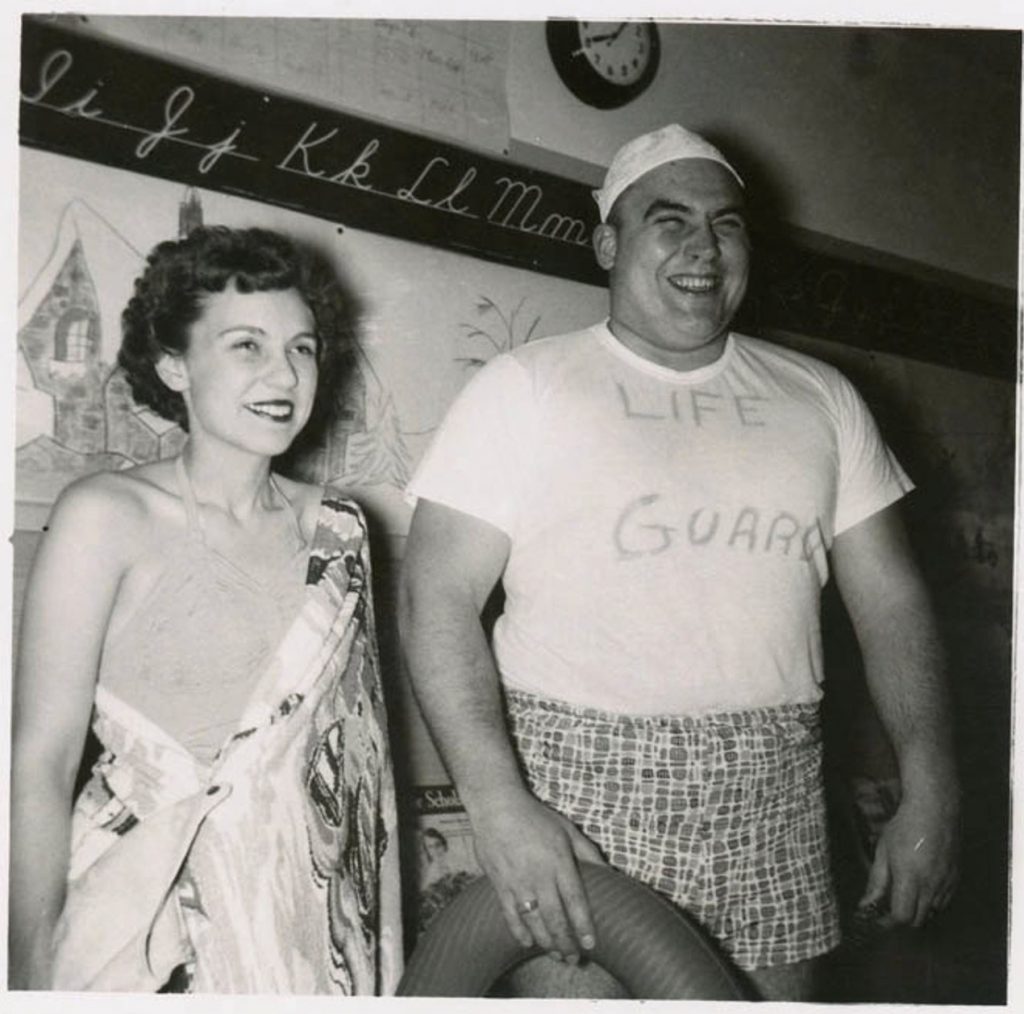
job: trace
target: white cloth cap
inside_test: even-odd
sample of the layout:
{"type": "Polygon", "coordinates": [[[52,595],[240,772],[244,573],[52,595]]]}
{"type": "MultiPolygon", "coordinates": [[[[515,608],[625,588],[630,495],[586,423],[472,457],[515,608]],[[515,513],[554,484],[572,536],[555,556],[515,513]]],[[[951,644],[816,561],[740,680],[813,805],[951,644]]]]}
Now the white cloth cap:
{"type": "Polygon", "coordinates": [[[602,223],[606,220],[611,207],[620,194],[641,176],[667,162],[688,159],[709,159],[726,167],[743,187],[743,180],[718,149],[698,135],[677,124],[669,125],[631,140],[617,151],[607,171],[603,187],[592,192],[599,207],[602,223]]]}

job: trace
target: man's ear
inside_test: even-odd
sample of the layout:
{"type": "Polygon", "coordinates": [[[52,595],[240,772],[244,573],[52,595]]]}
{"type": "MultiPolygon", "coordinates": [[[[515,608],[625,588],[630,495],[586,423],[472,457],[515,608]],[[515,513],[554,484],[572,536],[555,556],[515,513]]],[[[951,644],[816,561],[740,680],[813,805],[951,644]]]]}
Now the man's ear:
{"type": "Polygon", "coordinates": [[[171,390],[179,393],[189,389],[189,380],[187,370],[183,356],[164,352],[155,364],[156,372],[164,384],[171,390]]]}
{"type": "Polygon", "coordinates": [[[600,267],[609,271],[614,265],[617,251],[617,229],[609,223],[605,222],[598,225],[593,232],[592,241],[596,259],[600,267]]]}

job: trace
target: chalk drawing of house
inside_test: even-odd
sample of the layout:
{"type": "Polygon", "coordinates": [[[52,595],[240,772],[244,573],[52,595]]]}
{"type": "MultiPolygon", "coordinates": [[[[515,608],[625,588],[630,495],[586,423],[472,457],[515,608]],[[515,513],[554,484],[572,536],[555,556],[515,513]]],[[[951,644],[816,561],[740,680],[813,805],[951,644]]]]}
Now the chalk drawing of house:
{"type": "MultiPolygon", "coordinates": [[[[81,197],[64,206],[46,262],[38,268],[19,299],[16,434],[16,498],[20,502],[50,503],[71,479],[102,470],[115,470],[177,454],[187,437],[178,426],[135,404],[123,372],[115,365],[120,338],[120,313],[130,297],[134,280],[143,269],[145,258],[117,228],[81,197]]],[[[412,467],[393,397],[383,386],[365,355],[361,351],[336,396],[339,410],[334,427],[290,467],[305,479],[344,485],[405,487],[412,467]]],[[[189,187],[179,207],[179,232],[185,234],[203,219],[198,194],[189,187]]]]}
{"type": "Polygon", "coordinates": [[[19,298],[16,433],[16,479],[18,500],[49,502],[70,479],[104,469],[118,469],[173,453],[185,438],[179,428],[133,403],[125,379],[115,365],[120,336],[119,317],[144,258],[117,229],[82,200],[75,199],[62,209],[53,248],[19,298]]]}

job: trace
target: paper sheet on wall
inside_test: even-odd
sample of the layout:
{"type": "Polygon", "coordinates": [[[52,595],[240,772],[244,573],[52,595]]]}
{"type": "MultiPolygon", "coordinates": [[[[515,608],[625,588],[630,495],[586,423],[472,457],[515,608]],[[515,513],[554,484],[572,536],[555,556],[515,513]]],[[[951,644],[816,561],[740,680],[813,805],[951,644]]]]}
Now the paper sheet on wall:
{"type": "Polygon", "coordinates": [[[510,30],[507,22],[376,19],[91,16],[88,21],[95,30],[123,41],[200,64],[246,80],[362,114],[467,143],[480,149],[508,153],[509,123],[505,84],[510,30]]]}

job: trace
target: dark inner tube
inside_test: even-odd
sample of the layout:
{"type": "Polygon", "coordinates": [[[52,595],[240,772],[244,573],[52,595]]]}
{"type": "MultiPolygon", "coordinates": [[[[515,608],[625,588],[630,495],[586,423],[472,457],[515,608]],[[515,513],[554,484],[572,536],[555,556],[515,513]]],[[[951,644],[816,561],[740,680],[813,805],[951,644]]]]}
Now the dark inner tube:
{"type": "MultiPolygon", "coordinates": [[[[752,999],[738,975],[693,921],[650,889],[609,867],[582,862],[580,866],[595,925],[597,945],[587,957],[617,978],[634,999],[752,999]]],[[[523,948],[508,930],[496,895],[488,879],[482,876],[464,889],[431,923],[417,943],[398,988],[398,996],[438,996],[483,997],[503,974],[529,958],[544,952],[537,948],[523,948]]]]}

